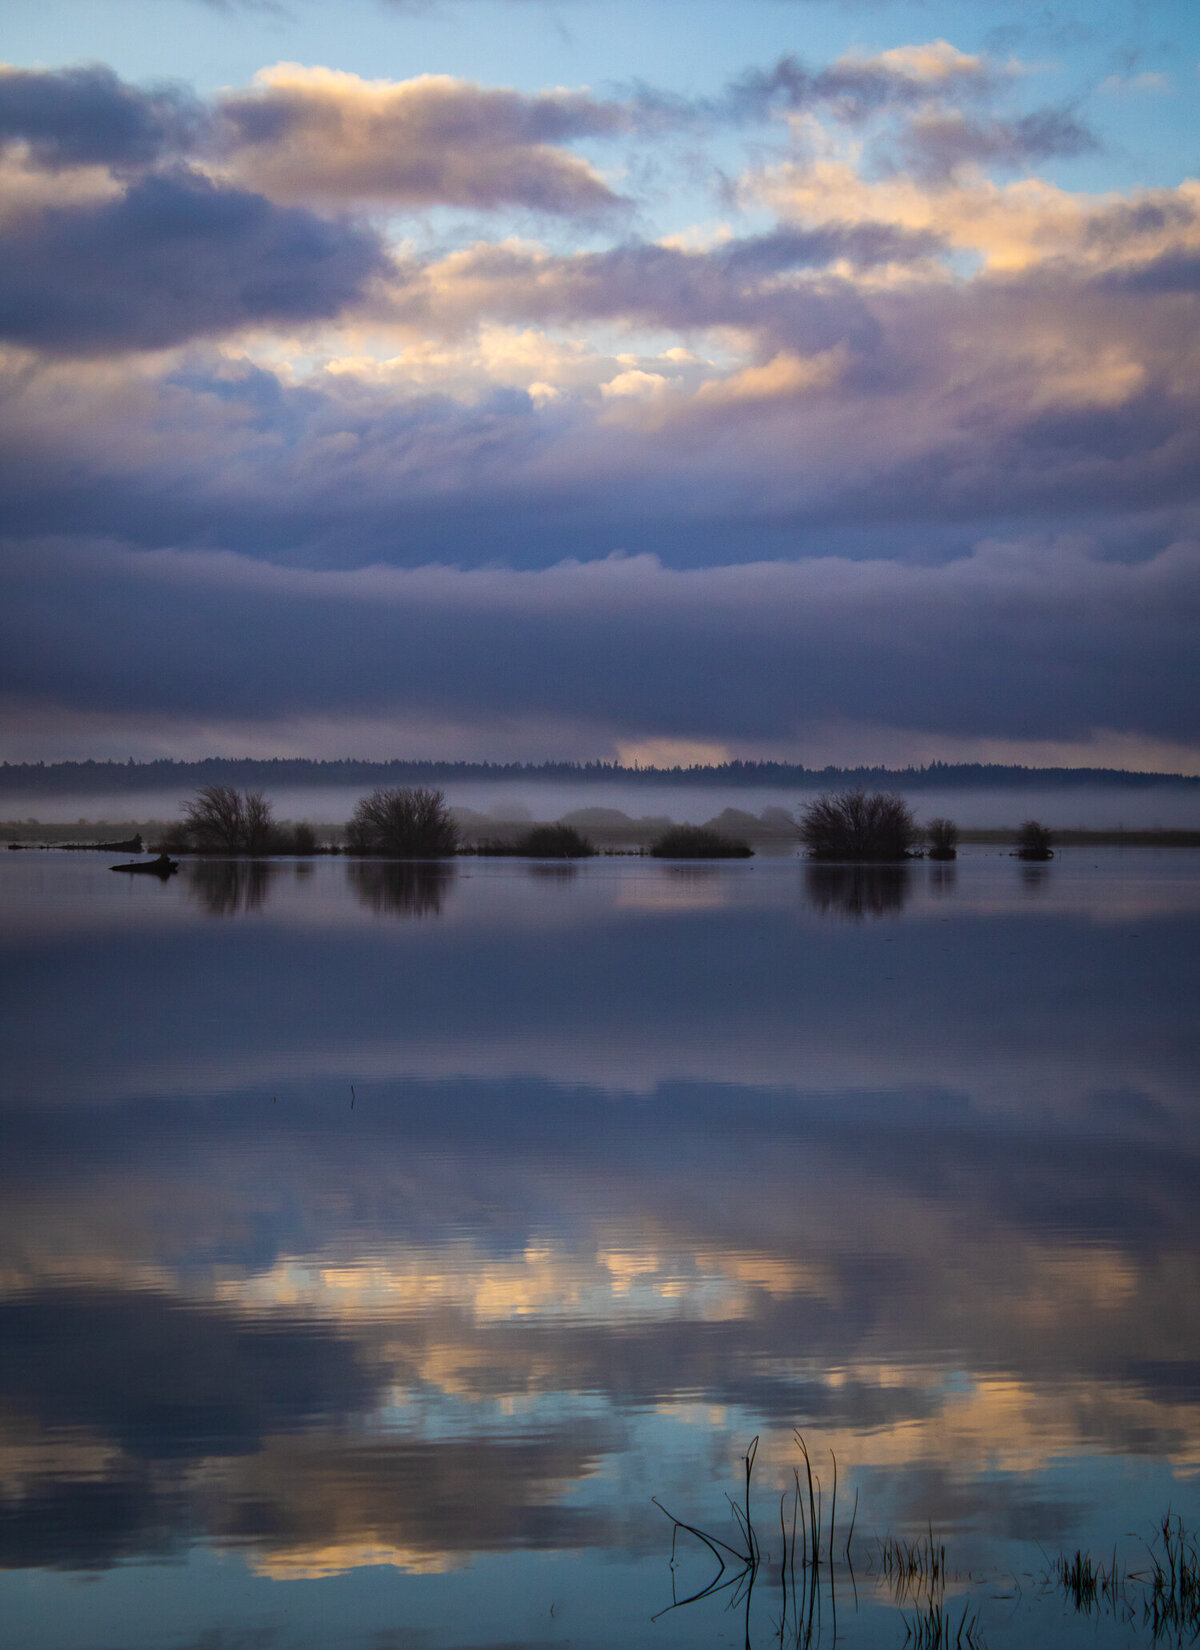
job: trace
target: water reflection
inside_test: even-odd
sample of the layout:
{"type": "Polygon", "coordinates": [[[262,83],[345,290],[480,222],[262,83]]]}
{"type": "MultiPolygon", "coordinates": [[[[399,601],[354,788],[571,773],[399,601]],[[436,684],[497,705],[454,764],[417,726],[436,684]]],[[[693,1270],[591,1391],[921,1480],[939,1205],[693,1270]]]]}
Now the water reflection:
{"type": "Polygon", "coordinates": [[[929,869],[929,883],[932,893],[939,896],[952,896],[956,890],[958,879],[958,869],[956,863],[930,862],[929,869]]]}
{"type": "Polygon", "coordinates": [[[564,885],[575,879],[578,873],[578,866],[570,861],[532,861],[528,863],[527,870],[534,879],[548,885],[564,885]]]}
{"type": "Polygon", "coordinates": [[[455,865],[442,861],[394,861],[350,860],[346,867],[349,884],[362,904],[379,914],[415,917],[435,916],[440,914],[455,877],[455,865]]]}
{"type": "Polygon", "coordinates": [[[242,912],[258,911],[265,905],[273,877],[278,867],[267,861],[231,858],[189,861],[187,867],[187,891],[210,915],[227,916],[242,912]]]}
{"type": "Polygon", "coordinates": [[[444,923],[375,923],[357,911],[441,909],[451,867],[368,862],[320,865],[301,890],[308,924],[277,921],[299,884],[280,870],[270,922],[209,924],[195,905],[158,898],[132,944],[121,916],[141,896],[76,871],[71,908],[98,889],[78,928],[23,938],[0,1032],[10,1083],[0,1126],[0,1569],[86,1572],[137,1591],[129,1560],[223,1551],[230,1611],[154,1637],[89,1627],[39,1576],[40,1650],[251,1640],[269,1611],[313,1623],[279,1644],[318,1650],[334,1603],[316,1587],[298,1603],[283,1584],[338,1576],[335,1607],[358,1608],[386,1580],[391,1618],[337,1637],[355,1650],[378,1645],[452,1572],[442,1617],[416,1623],[430,1648],[488,1642],[696,1643],[685,1613],[644,1629],[663,1597],[668,1540],[649,1494],[704,1527],[756,1431],[763,1510],[792,1484],[794,1424],[838,1458],[839,1527],[860,1490],[863,1529],[946,1530],[954,1555],[1024,1541],[1026,1570],[1093,1518],[1102,1537],[1150,1523],[1200,1464],[1200,1034],[1194,1013],[1195,899],[1101,922],[1025,898],[1010,860],[966,861],[932,904],[917,898],[936,868],[863,868],[813,903],[823,916],[903,915],[886,929],[797,913],[795,867],[664,875],[658,866],[595,862],[564,883],[471,867],[444,923]],[[566,1588],[604,1604],[560,1628],[548,1606],[566,1588]],[[536,1596],[546,1634],[533,1634],[516,1595],[536,1596]],[[498,1554],[522,1579],[496,1586],[497,1570],[472,1558],[498,1554]]]}
{"type": "Polygon", "coordinates": [[[860,922],[868,916],[875,918],[896,914],[904,909],[913,892],[910,868],[904,865],[838,864],[809,863],[805,867],[805,890],[809,904],[823,915],[838,917],[851,922],[860,922]]]}
{"type": "Polygon", "coordinates": [[[571,1089],[516,1084],[362,1085],[353,1115],[321,1088],[193,1106],[116,1107],[76,1118],[66,1154],[62,1117],[6,1117],[0,1325],[0,1562],[91,1569],[197,1538],[238,1544],[266,1575],[321,1575],[370,1563],[436,1570],[472,1552],[626,1544],[643,1529],[644,1497],[588,1495],[601,1464],[657,1453],[704,1453],[718,1414],[764,1426],[763,1487],[790,1480],[792,1424],[811,1427],[861,1485],[872,1517],[1030,1531],[1056,1541],[1068,1523],[1054,1462],[1085,1451],[1179,1462],[1200,1460],[1200,1306],[1195,1144],[1074,1141],[1066,1168],[1059,1138],[1030,1119],[1027,1138],[971,1122],[968,1105],[913,1093],[780,1104],[715,1085],[582,1112],[571,1089]]]}

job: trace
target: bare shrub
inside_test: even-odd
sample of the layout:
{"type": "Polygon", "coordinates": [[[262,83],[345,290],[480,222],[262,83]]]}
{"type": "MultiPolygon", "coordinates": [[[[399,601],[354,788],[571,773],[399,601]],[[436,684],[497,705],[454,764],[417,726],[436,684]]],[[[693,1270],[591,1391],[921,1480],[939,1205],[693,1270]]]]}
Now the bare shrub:
{"type": "Polygon", "coordinates": [[[358,802],[346,833],[346,851],[351,854],[398,858],[429,859],[449,857],[459,850],[458,830],[441,791],[418,787],[378,788],[358,802]]]}
{"type": "Polygon", "coordinates": [[[316,853],[318,849],[318,842],[315,830],[309,823],[301,822],[293,827],[291,834],[290,851],[296,855],[305,856],[310,856],[316,853]]]}
{"type": "Polygon", "coordinates": [[[201,789],[195,798],[184,804],[182,824],[171,835],[172,844],[201,853],[240,854],[261,854],[278,850],[281,834],[273,819],[270,803],[261,792],[242,793],[227,785],[211,785],[201,789]]]}
{"type": "Polygon", "coordinates": [[[567,824],[559,823],[534,826],[518,838],[514,846],[516,854],[536,858],[574,859],[594,856],[597,851],[593,843],[576,828],[567,824]]]}
{"type": "Polygon", "coordinates": [[[925,834],[929,847],[929,857],[934,860],[951,860],[956,858],[959,833],[957,825],[951,820],[941,817],[936,817],[928,822],[925,828],[925,834]]]}
{"type": "Polygon", "coordinates": [[[893,862],[911,857],[920,835],[910,806],[898,795],[854,790],[820,797],[802,810],[799,828],[800,839],[811,859],[893,862]]]}
{"type": "Polygon", "coordinates": [[[655,841],[649,851],[652,857],[667,858],[742,858],[752,856],[753,850],[745,841],[730,837],[704,826],[683,824],[672,827],[655,841]]]}
{"type": "Polygon", "coordinates": [[[1018,837],[1018,857],[1029,860],[1047,860],[1053,857],[1053,839],[1050,831],[1046,826],[1035,820],[1028,820],[1021,825],[1018,837]]]}

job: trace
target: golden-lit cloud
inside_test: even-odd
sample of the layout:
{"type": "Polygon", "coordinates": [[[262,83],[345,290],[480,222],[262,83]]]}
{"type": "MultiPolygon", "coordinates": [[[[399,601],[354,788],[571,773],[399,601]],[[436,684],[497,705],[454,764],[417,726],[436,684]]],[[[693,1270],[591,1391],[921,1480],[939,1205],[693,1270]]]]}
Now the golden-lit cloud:
{"type": "Polygon", "coordinates": [[[452,205],[488,209],[515,205],[555,213],[588,215],[614,208],[618,199],[593,166],[562,145],[573,136],[610,132],[621,124],[619,114],[582,94],[552,92],[530,97],[508,89],[483,87],[445,75],[425,74],[406,81],[368,80],[344,71],[282,62],[257,74],[250,89],[226,94],[220,107],[230,130],[228,159],[234,175],[282,201],[330,203],[340,208],[356,203],[414,206],[452,205]]]}
{"type": "Polygon", "coordinates": [[[1000,183],[977,171],[944,184],[930,184],[908,174],[871,178],[849,159],[827,157],[800,164],[788,162],[746,179],[743,187],[788,217],[808,223],[871,223],[936,233],[950,247],[976,255],[988,272],[1019,272],[1050,261],[1066,259],[1082,271],[1097,273],[1112,268],[1149,263],[1174,247],[1200,247],[1200,182],[1186,179],[1175,188],[1134,191],[1126,195],[1092,196],[1072,192],[1035,175],[1000,183]]]}

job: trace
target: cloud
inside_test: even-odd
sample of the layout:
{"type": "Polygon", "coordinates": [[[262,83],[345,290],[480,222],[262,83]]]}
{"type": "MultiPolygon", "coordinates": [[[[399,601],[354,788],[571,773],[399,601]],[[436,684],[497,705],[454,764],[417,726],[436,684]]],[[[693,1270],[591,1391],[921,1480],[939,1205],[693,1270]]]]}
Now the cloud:
{"type": "Polygon", "coordinates": [[[365,230],[328,221],[302,209],[276,206],[261,196],[226,187],[190,170],[179,169],[138,179],[116,198],[35,213],[7,226],[5,259],[0,269],[0,338],[49,352],[81,355],[160,348],[191,338],[226,333],[261,323],[294,324],[332,317],[360,296],[368,280],[387,266],[380,240],[365,230]]]}
{"type": "Polygon", "coordinates": [[[542,323],[574,323],[602,319],[686,332],[715,328],[736,328],[765,334],[776,343],[827,349],[848,334],[872,336],[876,329],[855,289],[843,279],[820,286],[786,278],[838,264],[857,270],[918,263],[937,253],[942,243],[933,228],[831,221],[816,225],[793,225],[699,249],[633,240],[604,251],[556,256],[522,242],[482,243],[448,255],[411,278],[395,298],[394,314],[417,324],[455,326],[482,313],[509,321],[534,317],[542,323]]]}
{"type": "Polygon", "coordinates": [[[105,534],[144,546],[207,545],[329,565],[439,560],[535,566],[623,549],[653,551],[675,566],[829,553],[945,559],[975,539],[1036,530],[1088,532],[1111,554],[1135,559],[1196,528],[1194,481],[1200,448],[1200,400],[1189,332],[1181,327],[1193,217],[1184,196],[1122,203],[1116,217],[1059,193],[951,189],[946,231],[1023,265],[960,280],[917,254],[928,236],[879,219],[929,209],[928,198],[897,188],[823,196],[809,179],[809,211],[861,212],[861,222],[800,225],[695,251],[636,242],[601,253],[558,255],[525,244],[481,245],[405,270],[405,284],[376,309],[390,352],[339,353],[306,371],[213,351],[131,368],[12,362],[0,416],[8,531],[14,534],[105,534]],[[624,328],[634,348],[612,353],[574,335],[599,323],[624,328]],[[897,264],[822,263],[840,251],[897,264]]]}
{"type": "Polygon", "coordinates": [[[80,166],[105,166],[120,170],[142,167],[190,152],[203,137],[210,117],[202,104],[183,88],[142,91],[123,82],[105,65],[87,65],[55,71],[32,71],[0,65],[0,146],[23,145],[32,164],[52,172],[80,166]]]}
{"type": "Polygon", "coordinates": [[[912,232],[937,232],[946,246],[978,254],[987,270],[1019,271],[1054,259],[1062,276],[1073,270],[1081,277],[1107,268],[1130,267],[1180,246],[1200,246],[1200,181],[1186,177],[1176,188],[1138,191],[1124,197],[1075,193],[1033,175],[1002,184],[978,173],[930,179],[895,172],[872,179],[846,160],[830,157],[798,164],[789,162],[747,176],[740,187],[746,200],[766,201],[787,218],[811,229],[820,225],[887,224],[912,232]]]}
{"type": "Polygon", "coordinates": [[[1073,157],[1095,151],[1100,146],[1094,134],[1065,109],[1046,108],[1012,119],[977,119],[957,109],[914,114],[903,133],[898,154],[899,162],[918,176],[932,179],[947,178],[962,166],[1022,168],[1031,162],[1053,157],[1073,157]]]}
{"type": "MultiPolygon", "coordinates": [[[[716,224],[668,239],[626,238],[576,251],[511,237],[388,252],[381,233],[294,202],[345,197],[394,209],[416,199],[582,211],[608,184],[562,146],[646,129],[647,106],[560,91],[530,96],[437,77],[390,83],[283,65],[225,100],[182,164],[192,114],[106,77],[35,77],[41,128],[27,111],[4,161],[7,259],[0,274],[0,331],[16,347],[1,358],[0,448],[12,567],[54,538],[43,587],[23,562],[17,604],[48,641],[11,688],[17,713],[147,717],[151,727],[278,729],[293,743],[310,726],[377,727],[407,715],[460,741],[482,703],[511,751],[521,729],[569,741],[681,739],[716,745],[790,738],[798,718],[951,739],[1032,740],[1081,747],[1094,736],[1185,742],[1194,738],[1174,676],[1170,711],[1155,710],[1143,683],[1118,691],[1097,665],[1033,698],[995,662],[1017,633],[980,635],[978,693],[927,660],[960,658],[948,618],[933,626],[915,672],[870,666],[854,641],[863,617],[828,622],[853,670],[815,634],[798,674],[781,642],[762,646],[797,692],[774,696],[740,652],[745,640],[702,627],[702,648],[759,688],[719,695],[681,657],[686,568],[716,578],[779,561],[781,610],[804,594],[797,636],[830,590],[816,570],[862,568],[920,628],[983,544],[1018,543],[1057,568],[1072,543],[1075,600],[1101,600],[1115,565],[1149,569],[1196,539],[1200,423],[1192,313],[1200,254],[1200,185],[1086,196],[1027,174],[1000,184],[985,169],[1089,142],[1064,111],[1002,116],[990,103],[1008,72],[939,42],[812,70],[773,70],[760,102],[810,97],[849,122],[883,119],[906,173],[864,162],[868,133],[745,176],[737,198],[778,220],[749,234],[716,224]],[[309,583],[195,605],[223,652],[227,680],[254,682],[257,709],[204,683],[181,616],[176,650],[138,678],[57,582],[71,554],[116,634],[148,635],[145,611],[165,546],[308,567],[309,583]],[[479,597],[483,568],[510,565],[511,591],[548,599],[568,562],[597,568],[595,630],[621,652],[629,567],[672,596],[619,691],[580,685],[519,601],[510,637],[479,597]],[[333,611],[358,612],[372,565],[442,568],[428,628],[453,658],[470,632],[479,645],[455,690],[391,598],[361,620],[370,645],[341,641],[361,671],[347,671],[315,632],[318,577],[354,572],[333,611]],[[296,653],[266,647],[276,678],[253,662],[252,640],[273,630],[310,652],[320,693],[291,692],[296,653]],[[143,690],[103,689],[101,663],[143,690]],[[529,670],[540,649],[550,662],[540,691],[529,670]],[[105,127],[88,99],[125,112],[105,127]],[[401,643],[415,663],[383,669],[401,643]]],[[[1128,630],[1136,603],[1096,641],[1140,676],[1128,630]]],[[[563,623],[579,660],[604,657],[580,616],[563,623]]],[[[1148,630],[1146,684],[1160,668],[1148,630]]]]}
{"type": "Polygon", "coordinates": [[[965,54],[942,39],[924,45],[896,48],[869,58],[844,57],[828,67],[813,70],[789,55],[768,71],[751,70],[730,85],[725,98],[726,109],[737,118],[759,118],[776,112],[790,114],[799,146],[829,149],[831,139],[815,124],[818,115],[842,127],[869,129],[864,152],[879,175],[907,172],[925,181],[946,179],[963,167],[1018,169],[1047,158],[1075,157],[1099,149],[1099,140],[1072,109],[1051,105],[1009,116],[990,109],[1015,80],[1017,65],[999,66],[988,57],[965,54]]]}
{"type": "MultiPolygon", "coordinates": [[[[1200,399],[1188,312],[1200,248],[1198,185],[1112,197],[1075,195],[1035,179],[1000,187],[978,177],[933,187],[900,177],[868,181],[841,164],[775,169],[754,183],[787,213],[773,230],[691,246],[631,240],[600,251],[561,253],[527,241],[482,242],[422,261],[411,256],[391,279],[360,278],[373,253],[352,231],[250,197],[268,245],[275,226],[299,221],[332,256],[285,269],[297,334],[132,365],[9,362],[0,422],[7,524],[13,534],[105,535],[150,547],[204,545],[330,565],[506,560],[530,567],[622,549],[653,551],[675,566],[830,552],[945,559],[976,539],[1030,532],[1087,532],[1110,554],[1136,559],[1196,529],[1195,473],[1200,456],[1200,399]],[[349,297],[355,306],[344,327],[304,332],[302,312],[349,297]],[[974,276],[949,267],[943,248],[984,260],[974,276]]],[[[30,301],[59,311],[24,318],[24,336],[67,337],[77,350],[179,337],[189,328],[278,324],[233,236],[201,291],[202,260],[174,282],[168,251],[143,256],[143,285],[127,287],[41,256],[30,301]]],[[[225,210],[227,187],[149,178],[136,187],[146,198],[168,187],[225,210]]],[[[127,210],[125,196],[52,221],[113,226],[127,210]]]]}
{"type": "Polygon", "coordinates": [[[645,556],[559,564],[541,571],[367,568],[341,573],[279,568],[242,557],[42,546],[4,555],[3,687],[12,701],[84,710],[237,719],[386,711],[396,717],[469,720],[481,705],[517,720],[551,711],[623,737],[653,736],[727,743],[791,738],[803,723],[831,717],[948,734],[1032,739],[1084,737],[1096,726],[1194,742],[1199,736],[1190,689],[1197,645],[1200,543],[1179,543],[1138,564],[1102,561],[1079,543],[987,543],[941,567],[827,558],[678,571],[645,556]]]}
{"type": "Polygon", "coordinates": [[[1007,78],[987,58],[964,53],[942,39],[922,45],[897,48],[869,57],[845,56],[825,68],[812,69],[794,55],[783,55],[770,70],[751,69],[730,83],[725,99],[730,112],[743,117],[759,117],[772,111],[795,111],[825,107],[839,120],[857,125],[882,112],[914,107],[936,97],[955,95],[991,96],[1007,78]]]}
{"type": "Polygon", "coordinates": [[[452,205],[482,209],[514,205],[554,214],[593,216],[618,206],[618,198],[589,163],[558,146],[578,136],[608,135],[629,125],[628,116],[619,108],[578,93],[550,92],[532,96],[505,89],[486,88],[444,75],[424,75],[403,82],[367,81],[354,74],[282,63],[257,75],[252,90],[225,95],[220,108],[228,129],[229,160],[237,175],[279,200],[337,202],[353,199],[411,206],[452,205]]]}

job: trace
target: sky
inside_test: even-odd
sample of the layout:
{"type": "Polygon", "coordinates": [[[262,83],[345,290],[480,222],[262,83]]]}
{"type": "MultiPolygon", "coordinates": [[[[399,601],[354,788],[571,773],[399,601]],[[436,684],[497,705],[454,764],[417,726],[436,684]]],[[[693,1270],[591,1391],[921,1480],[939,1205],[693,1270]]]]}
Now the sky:
{"type": "Polygon", "coordinates": [[[258,755],[679,762],[765,757],[813,763],[995,761],[1200,771],[1200,7],[1178,0],[405,0],[4,0],[0,77],[0,760],[258,755]]]}

